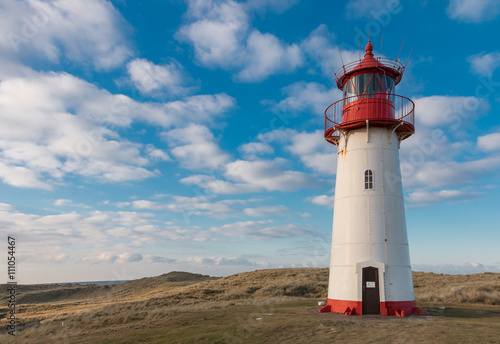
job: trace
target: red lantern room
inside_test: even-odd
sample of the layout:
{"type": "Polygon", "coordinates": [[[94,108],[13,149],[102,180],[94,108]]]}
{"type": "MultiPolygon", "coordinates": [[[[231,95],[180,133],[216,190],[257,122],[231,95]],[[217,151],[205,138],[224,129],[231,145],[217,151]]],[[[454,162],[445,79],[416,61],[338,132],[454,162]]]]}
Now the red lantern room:
{"type": "Polygon", "coordinates": [[[410,99],[395,94],[395,87],[401,80],[405,67],[398,61],[381,57],[374,58],[373,47],[370,40],[365,48],[366,53],[363,60],[350,63],[343,66],[335,73],[336,82],[339,89],[343,91],[344,98],[330,105],[325,112],[325,139],[331,143],[337,145],[341,132],[366,126],[387,127],[392,127],[397,133],[400,141],[406,139],[414,133],[414,104],[410,99]]]}

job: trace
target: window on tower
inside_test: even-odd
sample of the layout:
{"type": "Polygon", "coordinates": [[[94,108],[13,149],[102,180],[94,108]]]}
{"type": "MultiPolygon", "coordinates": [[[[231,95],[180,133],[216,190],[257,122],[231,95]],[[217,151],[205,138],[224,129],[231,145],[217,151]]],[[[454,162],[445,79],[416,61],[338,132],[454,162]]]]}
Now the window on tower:
{"type": "Polygon", "coordinates": [[[365,190],[372,189],[373,189],[373,172],[370,170],[366,170],[365,173],[364,178],[365,186],[365,190]]]}

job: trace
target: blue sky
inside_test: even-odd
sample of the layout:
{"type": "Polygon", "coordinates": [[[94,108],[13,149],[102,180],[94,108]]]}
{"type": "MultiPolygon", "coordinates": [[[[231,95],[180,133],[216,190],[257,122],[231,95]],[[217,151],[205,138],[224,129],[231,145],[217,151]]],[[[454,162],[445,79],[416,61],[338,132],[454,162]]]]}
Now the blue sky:
{"type": "Polygon", "coordinates": [[[208,1],[0,0],[0,241],[6,244],[9,233],[17,238],[18,280],[24,283],[133,279],[177,270],[222,275],[263,268],[299,266],[328,266],[336,166],[336,148],[323,140],[324,108],[342,97],[330,73],[329,59],[335,69],[341,67],[339,48],[346,63],[359,58],[358,44],[365,47],[369,30],[375,54],[396,58],[404,41],[400,55],[403,64],[413,49],[403,80],[395,91],[416,103],[416,134],[401,145],[401,158],[412,269],[447,273],[500,272],[499,240],[500,130],[500,52],[498,48],[500,5],[496,0],[386,1],[355,0],[344,2],[284,0],[208,1]]]}

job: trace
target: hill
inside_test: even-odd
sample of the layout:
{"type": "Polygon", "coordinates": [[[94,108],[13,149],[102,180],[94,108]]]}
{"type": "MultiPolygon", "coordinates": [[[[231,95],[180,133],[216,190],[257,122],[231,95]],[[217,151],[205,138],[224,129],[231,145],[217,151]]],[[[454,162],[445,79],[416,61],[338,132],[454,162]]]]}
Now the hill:
{"type": "MultiPolygon", "coordinates": [[[[69,343],[95,343],[99,337],[89,336],[92,331],[110,337],[117,336],[123,339],[121,332],[132,334],[136,330],[144,335],[148,330],[157,333],[159,343],[178,343],[191,342],[189,337],[204,338],[203,332],[212,331],[215,337],[220,336],[222,331],[240,337],[235,333],[242,324],[254,323],[255,319],[272,316],[273,331],[284,331],[279,327],[293,319],[283,317],[278,314],[303,314],[304,318],[293,325],[301,328],[308,322],[327,324],[330,318],[310,319],[311,314],[318,318],[317,301],[326,299],[328,280],[328,268],[288,268],[250,271],[220,278],[184,272],[172,272],[159,276],[139,279],[116,285],[58,285],[18,286],[18,343],[27,342],[48,343],[61,336],[69,343]],[[187,340],[169,341],[164,338],[167,333],[187,340]]],[[[446,307],[446,313],[461,317],[493,316],[500,320],[500,274],[449,275],[413,272],[417,305],[433,313],[445,312],[438,307],[446,307]]],[[[0,320],[0,331],[5,331],[6,320],[0,320]]],[[[204,341],[211,343],[238,342],[229,339],[225,341],[204,341]]],[[[365,322],[370,317],[357,317],[356,322],[365,322]]],[[[0,332],[0,341],[4,343],[5,332],[0,332]]],[[[9,309],[0,306],[0,313],[6,313],[9,309]]],[[[343,316],[334,321],[347,321],[343,316]]],[[[1,304],[7,305],[5,295],[1,304]]],[[[294,343],[293,338],[282,341],[294,343]]],[[[254,342],[252,337],[243,342],[254,342]]],[[[497,324],[496,333],[500,336],[500,331],[497,324]]],[[[495,333],[494,329],[488,328],[489,333],[495,333]]],[[[120,344],[128,341],[115,341],[120,344]]]]}

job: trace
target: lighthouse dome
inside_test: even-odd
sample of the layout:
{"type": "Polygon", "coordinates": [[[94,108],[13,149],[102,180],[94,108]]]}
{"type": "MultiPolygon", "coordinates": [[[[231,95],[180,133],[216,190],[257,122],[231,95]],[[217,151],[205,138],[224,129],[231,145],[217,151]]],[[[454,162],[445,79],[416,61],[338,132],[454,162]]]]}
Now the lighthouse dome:
{"type": "Polygon", "coordinates": [[[404,70],[404,66],[398,61],[386,58],[380,57],[375,58],[373,54],[373,46],[370,41],[369,41],[365,48],[365,52],[364,59],[352,62],[341,67],[335,74],[338,88],[342,90],[349,79],[359,74],[380,73],[391,77],[395,85],[399,83],[402,77],[404,70]]]}

